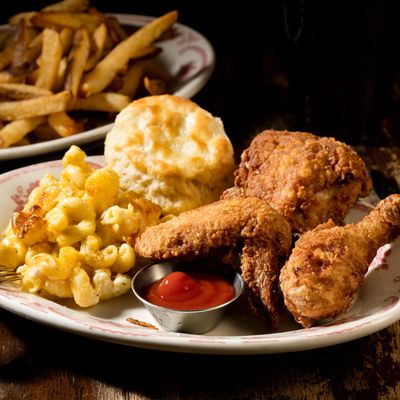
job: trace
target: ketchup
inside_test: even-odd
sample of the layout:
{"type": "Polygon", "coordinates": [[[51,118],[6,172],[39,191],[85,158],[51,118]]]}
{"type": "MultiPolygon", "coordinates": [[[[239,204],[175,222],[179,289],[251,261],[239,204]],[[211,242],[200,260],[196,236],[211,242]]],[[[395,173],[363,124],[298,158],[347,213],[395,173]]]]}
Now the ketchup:
{"type": "Polygon", "coordinates": [[[235,289],[230,283],[217,275],[205,272],[191,272],[173,271],[162,279],[151,284],[147,289],[144,295],[146,300],[156,305],[177,310],[198,310],[217,306],[226,302],[233,298],[235,294],[235,289]]]}

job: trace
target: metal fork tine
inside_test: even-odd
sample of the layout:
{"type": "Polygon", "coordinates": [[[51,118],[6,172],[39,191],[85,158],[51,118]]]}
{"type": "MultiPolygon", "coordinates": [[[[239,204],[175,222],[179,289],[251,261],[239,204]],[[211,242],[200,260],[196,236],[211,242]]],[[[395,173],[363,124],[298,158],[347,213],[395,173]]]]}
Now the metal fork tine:
{"type": "Polygon", "coordinates": [[[7,272],[14,271],[14,269],[7,268],[6,266],[0,265],[0,272],[7,272]]]}
{"type": "Polygon", "coordinates": [[[5,277],[4,276],[0,276],[0,284],[11,282],[17,281],[21,279],[21,278],[18,273],[13,276],[9,276],[5,277]]]}
{"type": "Polygon", "coordinates": [[[20,274],[15,271],[4,266],[0,265],[0,284],[16,281],[20,280],[21,278],[20,274]]]}

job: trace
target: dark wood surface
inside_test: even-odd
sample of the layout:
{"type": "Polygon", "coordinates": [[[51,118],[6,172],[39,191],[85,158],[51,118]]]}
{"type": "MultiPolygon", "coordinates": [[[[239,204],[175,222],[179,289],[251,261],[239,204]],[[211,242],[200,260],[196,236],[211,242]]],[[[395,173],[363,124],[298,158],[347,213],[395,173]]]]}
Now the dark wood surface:
{"type": "MultiPolygon", "coordinates": [[[[187,354],[148,350],[107,343],[74,335],[35,323],[0,309],[0,399],[35,399],[39,400],[56,399],[99,399],[103,400],[126,399],[338,399],[400,399],[400,321],[369,336],[350,342],[325,348],[294,353],[241,356],[187,354]]],[[[379,171],[377,186],[385,195],[398,191],[397,186],[400,182],[400,150],[396,147],[357,147],[358,152],[364,157],[371,171],[379,171]]]]}
{"type": "MultiPolygon", "coordinates": [[[[223,13],[211,7],[211,2],[152,2],[92,1],[107,11],[155,15],[173,8],[181,9],[181,21],[203,32],[216,47],[217,65],[210,83],[193,99],[214,114],[221,117],[238,155],[256,132],[268,127],[308,130],[318,134],[330,134],[354,145],[365,160],[374,178],[377,191],[382,196],[398,191],[400,183],[399,115],[397,84],[397,56],[382,65],[375,62],[381,55],[376,43],[372,48],[373,61],[365,52],[370,43],[365,41],[356,57],[362,57],[368,67],[362,71],[372,99],[366,99],[362,83],[353,79],[364,64],[353,62],[351,48],[341,49],[338,43],[352,43],[343,32],[352,27],[352,41],[363,38],[362,30],[366,28],[373,39],[385,40],[390,33],[381,30],[385,20],[396,17],[394,2],[381,2],[376,14],[371,12],[374,2],[367,2],[370,8],[361,13],[359,19],[335,22],[342,30],[342,36],[332,38],[330,26],[325,26],[317,15],[341,17],[340,8],[346,6],[346,18],[358,16],[355,6],[342,1],[320,2],[329,8],[310,7],[311,2],[272,2],[268,13],[261,14],[255,2],[247,2],[245,8],[232,5],[231,13],[223,13]],[[303,35],[298,42],[288,33],[282,18],[284,6],[288,6],[288,20],[295,32],[301,19],[295,4],[305,6],[306,22],[303,35]],[[342,55],[350,56],[345,65],[351,71],[344,80],[334,72],[342,55]],[[335,64],[325,76],[323,71],[330,61],[328,52],[319,51],[335,42],[335,64]],[[379,16],[375,34],[364,25],[368,15],[379,16]],[[340,97],[327,97],[335,87],[339,87],[340,97]],[[365,126],[371,116],[379,115],[378,122],[365,126]],[[320,24],[308,25],[311,18],[316,19],[320,24]],[[308,70],[307,59],[314,68],[308,70]],[[255,50],[248,43],[257,43],[255,50]]],[[[369,336],[350,342],[321,349],[290,353],[249,356],[198,355],[148,350],[111,344],[71,334],[35,323],[0,309],[0,399],[12,400],[83,399],[87,400],[204,399],[400,399],[400,322],[369,336]]],[[[0,162],[0,172],[42,161],[61,158],[63,151],[30,158],[0,162]]],[[[30,8],[31,2],[21,0],[8,5],[8,15],[30,8]]],[[[89,155],[102,154],[103,142],[82,146],[89,155]]],[[[382,47],[386,58],[390,50],[389,45],[382,47]]],[[[44,5],[51,1],[39,1],[44,5]]]]}
{"type": "Polygon", "coordinates": [[[252,356],[221,356],[178,354],[138,349],[94,341],[44,327],[20,318],[5,311],[0,311],[0,398],[12,400],[29,399],[99,399],[103,400],[136,399],[301,399],[309,400],[334,399],[398,399],[400,395],[400,372],[399,368],[400,354],[400,327],[399,322],[373,335],[352,342],[316,350],[292,353],[252,356]]]}

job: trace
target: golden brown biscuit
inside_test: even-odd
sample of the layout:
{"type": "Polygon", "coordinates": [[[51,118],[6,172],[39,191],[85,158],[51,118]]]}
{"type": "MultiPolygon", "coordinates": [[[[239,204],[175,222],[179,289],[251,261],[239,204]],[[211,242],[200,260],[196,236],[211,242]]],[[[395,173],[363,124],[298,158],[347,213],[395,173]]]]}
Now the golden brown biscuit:
{"type": "Polygon", "coordinates": [[[187,99],[171,95],[145,97],[134,101],[117,115],[114,127],[107,135],[105,142],[105,157],[107,165],[112,168],[119,174],[121,187],[126,190],[131,190],[161,206],[164,213],[178,214],[182,212],[217,200],[222,192],[233,182],[234,158],[233,147],[225,131],[221,120],[187,99]]]}

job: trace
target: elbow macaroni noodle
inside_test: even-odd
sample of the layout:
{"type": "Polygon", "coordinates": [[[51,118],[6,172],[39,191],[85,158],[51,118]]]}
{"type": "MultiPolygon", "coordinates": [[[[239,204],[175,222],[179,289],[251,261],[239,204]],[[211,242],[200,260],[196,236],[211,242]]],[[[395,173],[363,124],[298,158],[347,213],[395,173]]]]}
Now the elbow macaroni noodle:
{"type": "Polygon", "coordinates": [[[131,277],[127,274],[135,265],[136,258],[133,246],[134,238],[144,230],[146,226],[158,223],[161,213],[161,208],[148,200],[137,197],[133,192],[120,192],[118,175],[110,168],[93,169],[85,160],[86,155],[78,146],[71,146],[62,159],[63,169],[59,180],[48,174],[42,178],[38,187],[33,190],[23,210],[13,214],[9,224],[3,233],[0,245],[0,264],[12,269],[16,269],[22,276],[21,285],[24,290],[46,296],[62,298],[72,298],[81,307],[93,306],[102,300],[118,296],[129,290],[131,277]]]}

